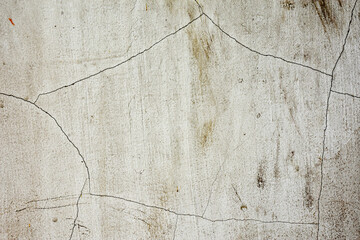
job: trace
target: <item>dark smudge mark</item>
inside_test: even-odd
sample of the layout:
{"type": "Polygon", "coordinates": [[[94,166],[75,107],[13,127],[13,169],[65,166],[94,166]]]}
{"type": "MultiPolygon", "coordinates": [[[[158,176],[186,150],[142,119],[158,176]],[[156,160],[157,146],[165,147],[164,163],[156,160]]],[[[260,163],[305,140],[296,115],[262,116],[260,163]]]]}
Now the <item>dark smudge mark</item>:
{"type": "Polygon", "coordinates": [[[342,7],[342,3],[341,0],[338,0],[339,6],[342,7]]]}
{"type": "Polygon", "coordinates": [[[265,185],[265,175],[264,171],[263,166],[260,166],[258,171],[257,178],[257,187],[263,189],[264,189],[265,185]]]}
{"type": "Polygon", "coordinates": [[[187,33],[190,44],[189,48],[191,53],[191,59],[194,64],[195,76],[191,83],[191,98],[194,120],[194,128],[196,132],[196,143],[204,149],[209,146],[213,139],[213,133],[215,126],[216,118],[218,110],[209,75],[208,70],[211,63],[213,54],[211,47],[213,41],[211,35],[205,31],[200,31],[196,28],[191,27],[187,29],[187,33]]]}
{"type": "Polygon", "coordinates": [[[204,148],[210,144],[212,140],[212,136],[215,124],[213,121],[211,121],[204,123],[204,124],[200,131],[199,136],[199,140],[202,147],[204,148]]]}
{"type": "Polygon", "coordinates": [[[325,32],[327,32],[327,26],[332,24],[336,26],[334,27],[337,27],[337,22],[336,24],[335,18],[329,7],[329,5],[328,0],[311,0],[313,6],[314,6],[317,13],[323,26],[325,32]]]}
{"type": "Polygon", "coordinates": [[[280,134],[277,135],[276,146],[276,156],[274,168],[274,175],[276,179],[279,179],[280,177],[279,163],[280,151],[280,134]]]}
{"type": "Polygon", "coordinates": [[[282,1],[281,4],[282,8],[289,10],[294,10],[295,8],[295,4],[293,0],[284,0],[286,1],[282,1]]]}
{"type": "Polygon", "coordinates": [[[311,169],[307,168],[307,171],[305,177],[305,185],[304,202],[305,206],[309,209],[312,209],[313,205],[314,199],[312,195],[311,183],[312,181],[312,173],[311,169]]]}

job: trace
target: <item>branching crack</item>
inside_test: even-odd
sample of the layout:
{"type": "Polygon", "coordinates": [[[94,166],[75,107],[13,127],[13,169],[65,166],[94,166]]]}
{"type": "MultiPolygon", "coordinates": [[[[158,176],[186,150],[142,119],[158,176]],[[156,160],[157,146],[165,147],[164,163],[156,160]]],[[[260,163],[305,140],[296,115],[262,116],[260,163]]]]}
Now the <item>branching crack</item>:
{"type": "MultiPolygon", "coordinates": [[[[76,214],[69,239],[73,237],[75,226],[84,227],[77,222],[79,215],[79,203],[82,196],[87,195],[98,197],[111,198],[121,200],[139,205],[148,208],[158,209],[176,215],[176,219],[173,238],[175,239],[175,235],[179,216],[186,217],[193,217],[212,222],[226,222],[230,221],[251,222],[262,224],[280,224],[303,225],[313,225],[317,226],[317,239],[319,239],[320,223],[320,203],[323,186],[323,165],[325,150],[326,133],[328,126],[328,115],[331,93],[335,93],[350,96],[356,98],[360,98],[360,97],[348,93],[344,93],[333,90],[334,72],[341,57],[345,49],[346,42],[349,35],[356,5],[359,0],[356,0],[351,11],[351,17],[349,22],[347,31],[341,51],[330,74],[323,71],[307,65],[289,60],[281,57],[270,54],[260,52],[247,46],[239,41],[224,30],[216,23],[204,12],[202,7],[197,0],[195,0],[201,12],[199,16],[195,18],[185,25],[173,32],[165,36],[147,48],[123,61],[114,65],[103,69],[95,73],[75,81],[70,84],[62,86],[51,91],[40,93],[34,102],[29,101],[23,98],[10,94],[0,92],[1,95],[17,99],[32,105],[53,119],[53,120],[67,139],[76,150],[81,158],[87,172],[87,178],[84,182],[76,203],[76,214]],[[90,185],[90,172],[87,164],[79,149],[69,137],[55,118],[48,112],[36,104],[41,96],[47,95],[89,79],[109,70],[116,68],[126,63],[150,50],[157,45],[169,37],[174,35],[184,29],[203,16],[204,16],[208,19],[223,33],[245,49],[264,57],[268,57],[280,60],[286,63],[299,66],[325,75],[331,77],[330,86],[327,98],[325,117],[325,127],[323,131],[323,142],[321,164],[321,173],[320,186],[317,209],[318,211],[318,217],[317,222],[303,222],[281,221],[267,221],[251,218],[242,218],[213,219],[204,217],[204,215],[209,204],[212,192],[210,190],[209,199],[202,215],[186,213],[179,213],[169,209],[136,201],[113,195],[101,194],[92,193],[90,185]],[[87,182],[88,180],[88,193],[83,193],[87,182]]],[[[220,171],[225,163],[226,159],[219,168],[212,185],[214,185],[218,177],[220,171]]],[[[71,204],[56,207],[38,208],[36,209],[47,209],[71,206],[71,204]]],[[[15,211],[18,212],[28,209],[26,207],[15,211]]],[[[43,200],[33,200],[27,203],[29,203],[43,200]]],[[[44,200],[52,200],[58,198],[49,198],[44,200]]]]}
{"type": "MultiPolygon", "coordinates": [[[[65,136],[67,139],[76,150],[81,158],[87,172],[87,179],[86,179],[82,188],[76,204],[77,211],[76,216],[74,220],[74,224],[71,232],[70,239],[71,239],[76,225],[76,221],[78,217],[79,209],[79,201],[83,193],[87,180],[89,181],[88,188],[89,193],[91,191],[90,182],[90,174],[88,166],[84,158],[79,149],[73,142],[65,132],[62,127],[58,122],[56,118],[54,117],[48,112],[39,106],[37,104],[25,99],[14,95],[1,92],[0,91],[0,95],[1,95],[13,98],[24,102],[34,106],[41,111],[51,118],[56,124],[61,131],[65,136]]],[[[20,211],[27,209],[25,208],[20,211]]]]}
{"type": "Polygon", "coordinates": [[[175,31],[165,36],[159,40],[157,41],[149,47],[143,50],[123,61],[112,66],[103,69],[95,73],[80,79],[70,84],[62,86],[56,89],[47,92],[41,93],[38,95],[34,103],[36,103],[39,99],[42,96],[50,94],[65,88],[69,87],[98,75],[109,70],[116,68],[124,64],[141,55],[150,50],[157,45],[169,37],[174,35],[176,34],[190,25],[201,17],[202,17],[203,13],[202,13],[197,17],[195,18],[185,25],[181,27],[175,31]]]}
{"type": "Polygon", "coordinates": [[[347,31],[344,40],[342,47],[342,49],[336,61],[332,70],[331,77],[330,88],[328,93],[326,105],[325,120],[325,127],[323,133],[323,137],[321,161],[321,166],[320,175],[321,173],[320,182],[320,187],[318,199],[317,204],[318,219],[317,220],[317,239],[319,239],[320,225],[320,204],[321,196],[323,188],[323,165],[325,153],[326,137],[326,133],[328,126],[328,116],[330,101],[331,93],[333,92],[337,92],[332,90],[334,78],[334,73],[338,63],[343,54],[345,50],[345,46],[351,29],[351,24],[353,20],[354,12],[358,0],[355,0],[354,6],[353,7],[351,11],[350,21],[349,22],[347,31]]]}
{"type": "Polygon", "coordinates": [[[71,240],[74,232],[74,230],[77,224],[77,220],[79,215],[79,206],[80,198],[82,197],[84,188],[85,188],[86,183],[88,179],[87,178],[84,182],[84,184],[81,190],[81,192],[77,200],[76,207],[76,215],[74,219],[73,225],[70,236],[69,240],[71,240]]]}
{"type": "Polygon", "coordinates": [[[291,64],[306,68],[325,75],[330,77],[333,75],[323,71],[307,65],[289,60],[286,59],[281,57],[270,54],[260,52],[247,46],[239,41],[234,37],[232,36],[220,27],[220,25],[216,23],[205,13],[203,13],[205,17],[206,17],[222,32],[227,36],[232,39],[238,44],[250,51],[264,57],[269,57],[280,60],[289,64],[291,64]]]}
{"type": "Polygon", "coordinates": [[[75,148],[79,156],[80,156],[85,167],[87,172],[87,177],[89,181],[89,193],[90,191],[90,172],[87,164],[84,158],[79,149],[69,137],[63,129],[55,117],[54,117],[48,112],[39,106],[37,104],[25,99],[14,95],[1,92],[0,91],[0,95],[1,95],[17,99],[27,103],[33,106],[34,106],[41,111],[51,118],[56,124],[61,131],[67,139],[70,144],[75,148]]]}

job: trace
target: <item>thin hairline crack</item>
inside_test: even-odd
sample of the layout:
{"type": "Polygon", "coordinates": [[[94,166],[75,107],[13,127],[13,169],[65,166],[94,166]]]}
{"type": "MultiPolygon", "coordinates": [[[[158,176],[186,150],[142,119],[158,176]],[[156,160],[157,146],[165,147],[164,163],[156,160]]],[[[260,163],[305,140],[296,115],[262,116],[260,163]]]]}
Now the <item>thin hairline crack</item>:
{"type": "MultiPolygon", "coordinates": [[[[330,86],[327,98],[325,116],[325,126],[323,131],[322,152],[321,158],[320,175],[320,187],[319,194],[317,202],[317,210],[318,214],[317,225],[317,231],[316,238],[319,239],[320,225],[320,203],[323,187],[323,165],[325,153],[326,139],[326,134],[328,126],[328,117],[330,101],[331,94],[332,92],[339,93],[339,92],[332,90],[333,86],[334,78],[334,73],[337,66],[345,50],[345,46],[351,29],[351,24],[353,20],[354,13],[358,0],[355,0],[355,2],[351,11],[350,21],[349,22],[347,31],[344,40],[341,51],[336,61],[332,70],[331,77],[330,86]]],[[[350,94],[343,93],[345,94],[343,95],[350,95],[350,94]]],[[[352,96],[354,97],[356,96],[351,95],[352,96]]]]}
{"type": "MultiPolygon", "coordinates": [[[[69,137],[65,132],[62,127],[58,122],[56,118],[54,117],[48,112],[39,106],[37,104],[23,98],[14,95],[1,92],[0,91],[0,95],[16,99],[22,101],[31,105],[35,107],[44,113],[52,119],[56,124],[68,141],[76,150],[79,156],[81,157],[82,161],[81,161],[84,165],[86,169],[87,173],[87,177],[84,182],[83,186],[77,200],[76,205],[77,213],[76,211],[76,216],[74,219],[74,221],[70,237],[71,240],[74,230],[74,229],[77,223],[76,222],[78,218],[79,212],[79,203],[80,199],[83,194],[87,181],[89,181],[88,185],[88,189],[89,193],[91,191],[90,182],[90,174],[88,166],[84,158],[79,149],[69,137]]],[[[16,212],[20,212],[26,209],[27,208],[22,208],[24,209],[16,210],[16,212]]]]}
{"type": "Polygon", "coordinates": [[[270,54],[261,52],[250,47],[242,43],[228,33],[218,24],[213,21],[213,19],[208,16],[203,10],[200,4],[195,0],[195,1],[199,7],[201,14],[197,17],[193,19],[188,23],[157,41],[149,47],[143,50],[121,62],[109,67],[107,67],[95,73],[85,77],[77,80],[71,83],[46,92],[40,93],[34,102],[35,104],[41,96],[49,95],[62,89],[70,87],[76,85],[76,84],[89,79],[107,71],[118,67],[145,53],[166,39],[176,34],[190,25],[199,19],[204,16],[224,34],[231,39],[244,48],[250,51],[263,57],[270,57],[275,59],[280,60],[288,64],[295,65],[305,68],[309,69],[327,76],[331,77],[332,75],[323,71],[307,65],[293,61],[285,59],[285,58],[270,54]]]}

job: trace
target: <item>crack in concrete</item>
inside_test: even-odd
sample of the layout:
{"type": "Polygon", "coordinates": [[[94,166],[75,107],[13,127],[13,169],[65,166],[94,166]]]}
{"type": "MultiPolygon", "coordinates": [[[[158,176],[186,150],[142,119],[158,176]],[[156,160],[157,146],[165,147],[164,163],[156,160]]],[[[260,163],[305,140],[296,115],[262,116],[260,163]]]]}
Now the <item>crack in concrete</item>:
{"type": "Polygon", "coordinates": [[[67,133],[64,131],[62,127],[59,123],[55,117],[54,117],[48,112],[39,106],[35,103],[25,99],[21,97],[16,96],[12,94],[8,94],[6,93],[0,92],[0,96],[1,95],[13,98],[27,103],[33,106],[34,106],[41,111],[51,118],[56,124],[63,134],[67,139],[70,144],[75,148],[79,156],[81,157],[82,161],[81,161],[84,165],[86,169],[87,173],[87,177],[89,180],[89,193],[90,191],[90,174],[88,166],[84,158],[79,149],[69,137],[67,133]]]}
{"type": "Polygon", "coordinates": [[[112,66],[103,69],[95,73],[75,81],[69,84],[62,86],[50,91],[44,92],[39,94],[34,102],[35,104],[41,96],[47,95],[56,92],[60,90],[74,85],[80,82],[87,80],[104,72],[118,67],[126,63],[150,50],[157,45],[169,37],[174,35],[190,25],[197,20],[203,16],[204,16],[210,20],[212,24],[213,24],[222,32],[227,36],[243,47],[252,52],[264,57],[269,57],[286,62],[286,63],[306,68],[311,70],[331,77],[332,75],[330,74],[310,66],[283,58],[275,55],[260,52],[247,46],[239,41],[221,28],[220,25],[215,23],[203,10],[200,4],[195,0],[196,3],[199,7],[201,14],[195,18],[185,25],[181,27],[175,31],[167,35],[156,42],[149,47],[143,50],[123,61],[112,66]]]}
{"type": "Polygon", "coordinates": [[[328,126],[328,116],[330,101],[331,93],[336,91],[332,90],[334,78],[334,73],[338,63],[342,56],[345,50],[345,46],[351,29],[351,24],[353,20],[354,12],[358,0],[355,0],[354,6],[353,7],[351,11],[350,21],[349,22],[347,31],[345,36],[343,46],[342,44],[342,49],[336,61],[332,70],[331,76],[330,87],[328,94],[326,105],[325,120],[325,127],[323,133],[323,144],[321,161],[320,174],[321,174],[320,181],[320,185],[319,196],[317,202],[317,210],[318,214],[317,225],[317,230],[316,239],[319,239],[320,225],[320,204],[321,196],[323,188],[323,165],[325,152],[326,138],[326,133],[328,126]]]}
{"type": "MultiPolygon", "coordinates": [[[[216,24],[203,10],[200,4],[195,0],[201,12],[200,15],[182,27],[160,39],[149,47],[125,60],[113,66],[105,68],[95,73],[69,84],[50,91],[39,94],[34,102],[29,101],[23,98],[10,94],[0,92],[0,95],[11,97],[29,103],[37,108],[53,119],[62,132],[77,151],[82,160],[87,171],[88,176],[84,183],[80,194],[77,199],[76,206],[77,210],[70,236],[70,240],[73,235],[75,227],[80,225],[76,223],[79,215],[79,202],[81,197],[87,193],[83,193],[87,180],[89,180],[89,191],[88,195],[98,197],[114,198],[144,206],[145,207],[152,208],[168,212],[177,215],[175,226],[173,239],[175,239],[176,228],[179,216],[194,217],[213,222],[240,221],[244,222],[249,221],[266,224],[274,224],[279,223],[283,224],[304,225],[317,225],[317,240],[319,236],[320,222],[320,202],[323,184],[323,162],[325,150],[325,140],[328,121],[328,114],[331,92],[349,96],[356,98],[360,98],[360,97],[347,93],[338,92],[332,89],[334,78],[334,71],[344,51],[347,39],[350,31],[350,27],[353,19],[354,10],[357,3],[357,0],[356,0],[351,12],[351,17],[341,52],[336,62],[331,74],[325,72],[307,65],[292,61],[270,54],[262,53],[247,46],[242,43],[222,29],[219,24],[216,24]],[[238,44],[250,51],[265,57],[269,57],[283,61],[289,64],[297,65],[331,77],[330,88],[327,99],[325,125],[323,139],[323,147],[321,165],[321,175],[320,188],[318,202],[318,219],[317,223],[305,222],[277,221],[265,221],[251,218],[237,219],[239,218],[217,219],[212,219],[204,217],[207,208],[210,200],[212,191],[211,191],[208,202],[202,215],[183,213],[178,213],[172,210],[127,199],[117,196],[91,193],[90,182],[90,172],[85,160],[79,149],[70,139],[56,119],[48,112],[36,104],[41,96],[47,95],[89,79],[104,72],[115,68],[130,61],[140,55],[148,51],[169,37],[177,33],[202,17],[203,15],[210,20],[217,28],[227,36],[232,39],[238,44]]],[[[49,200],[58,199],[62,197],[51,198],[40,200],[33,200],[28,202],[44,201],[49,200]]],[[[64,205],[60,206],[47,208],[35,208],[38,209],[47,209],[64,207],[72,205],[64,205]]],[[[226,160],[225,160],[218,171],[213,184],[215,183],[219,173],[223,166],[226,160]]],[[[18,212],[22,211],[28,208],[23,208],[15,211],[18,212]]]]}
{"type": "Polygon", "coordinates": [[[289,64],[296,65],[301,67],[306,68],[311,70],[325,75],[331,77],[332,75],[323,71],[307,65],[293,61],[274,55],[266,53],[262,53],[256,50],[251,48],[237,40],[236,38],[232,36],[220,27],[220,25],[216,23],[205,13],[203,13],[205,17],[206,17],[222,32],[227,36],[233,40],[238,44],[244,48],[252,52],[264,57],[270,57],[275,59],[280,60],[289,64]]]}
{"type": "Polygon", "coordinates": [[[238,221],[243,222],[253,222],[261,224],[281,224],[302,225],[317,225],[317,223],[308,222],[304,222],[282,221],[267,221],[251,218],[246,218],[242,219],[238,218],[218,219],[215,219],[207,218],[201,215],[196,214],[184,213],[180,213],[173,210],[162,207],[151,205],[133,200],[124,198],[122,197],[112,195],[104,194],[89,193],[90,196],[108,198],[118,199],[127,202],[132,203],[143,206],[143,207],[155,209],[164,211],[173,214],[177,216],[186,217],[192,217],[199,218],[203,220],[215,223],[216,222],[238,221]]]}
{"type": "Polygon", "coordinates": [[[337,90],[331,90],[331,92],[342,95],[349,96],[351,97],[360,99],[360,96],[357,96],[349,93],[336,91],[337,90]]]}
{"type": "MultiPolygon", "coordinates": [[[[65,132],[55,117],[54,117],[48,112],[36,104],[36,103],[14,95],[1,92],[0,91],[0,95],[10,97],[15,99],[20,100],[34,106],[41,111],[50,117],[56,124],[67,139],[76,150],[81,158],[87,172],[87,179],[86,179],[82,188],[76,204],[77,211],[76,216],[74,220],[74,224],[71,232],[70,239],[72,238],[72,237],[78,216],[79,210],[79,201],[83,193],[87,180],[89,180],[88,189],[90,193],[91,188],[90,185],[90,174],[88,166],[84,158],[79,149],[73,142],[65,132]]],[[[20,211],[24,210],[26,209],[20,209],[22,210],[20,211]]]]}
{"type": "MultiPolygon", "coordinates": [[[[218,178],[219,173],[220,173],[224,166],[226,162],[226,160],[229,158],[226,158],[221,165],[218,170],[210,188],[210,190],[208,200],[204,210],[202,214],[202,216],[204,216],[206,212],[210,202],[212,195],[213,191],[212,189],[218,178]]],[[[232,151],[234,151],[237,149],[235,148],[236,149],[232,151]]]]}
{"type": "Polygon", "coordinates": [[[178,217],[180,216],[177,215],[175,224],[173,236],[173,240],[175,240],[176,236],[176,232],[178,221],[178,217]]]}
{"type": "Polygon", "coordinates": [[[118,67],[124,64],[141,55],[150,50],[157,45],[169,37],[174,35],[181,31],[203,16],[202,12],[200,15],[189,22],[175,31],[165,36],[151,45],[150,47],[146,48],[143,50],[123,61],[114,65],[103,69],[97,72],[86,77],[80,79],[70,84],[65,85],[50,91],[42,93],[39,94],[34,102],[35,103],[38,101],[41,96],[47,95],[55,92],[60,90],[74,85],[78,83],[89,79],[102,73],[107,71],[118,67]]]}
{"type": "Polygon", "coordinates": [[[70,236],[69,240],[71,240],[74,232],[75,227],[76,227],[79,214],[79,203],[81,196],[82,198],[84,188],[85,188],[86,183],[88,179],[85,179],[84,184],[82,188],[81,192],[77,200],[76,205],[76,215],[74,219],[73,225],[70,236]]]}

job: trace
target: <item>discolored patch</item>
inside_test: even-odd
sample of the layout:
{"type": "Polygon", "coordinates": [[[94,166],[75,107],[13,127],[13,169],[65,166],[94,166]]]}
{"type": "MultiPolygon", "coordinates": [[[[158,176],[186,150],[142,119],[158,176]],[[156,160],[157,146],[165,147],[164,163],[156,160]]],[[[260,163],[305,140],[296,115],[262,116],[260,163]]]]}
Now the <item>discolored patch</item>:
{"type": "Polygon", "coordinates": [[[260,166],[258,170],[257,177],[257,187],[263,189],[264,189],[265,185],[265,172],[263,166],[260,166]]]}
{"type": "Polygon", "coordinates": [[[191,46],[190,45],[191,52],[195,60],[199,73],[198,77],[200,82],[202,91],[211,84],[208,78],[207,69],[210,61],[211,53],[212,53],[211,48],[212,40],[208,34],[204,32],[199,33],[196,29],[190,28],[187,32],[188,36],[190,40],[191,46]]]}
{"type": "Polygon", "coordinates": [[[204,148],[208,146],[211,143],[212,139],[213,132],[215,125],[216,124],[212,121],[210,121],[205,123],[204,123],[203,127],[200,130],[199,135],[199,139],[200,145],[204,148]]]}
{"type": "Polygon", "coordinates": [[[327,32],[328,29],[327,28],[332,25],[336,27],[337,29],[337,24],[335,20],[335,17],[331,8],[329,7],[330,5],[328,1],[329,0],[311,0],[311,2],[316,11],[317,14],[323,26],[325,32],[327,32]]]}
{"type": "Polygon", "coordinates": [[[294,10],[295,8],[295,4],[293,0],[284,0],[286,1],[282,1],[281,4],[282,8],[289,10],[294,10]]]}
{"type": "Polygon", "coordinates": [[[308,166],[305,176],[305,180],[304,197],[304,204],[308,209],[312,209],[313,207],[314,197],[313,199],[311,186],[312,180],[312,172],[310,168],[308,166]]]}
{"type": "Polygon", "coordinates": [[[169,10],[171,12],[173,12],[174,8],[174,0],[165,0],[166,6],[169,10]]]}

